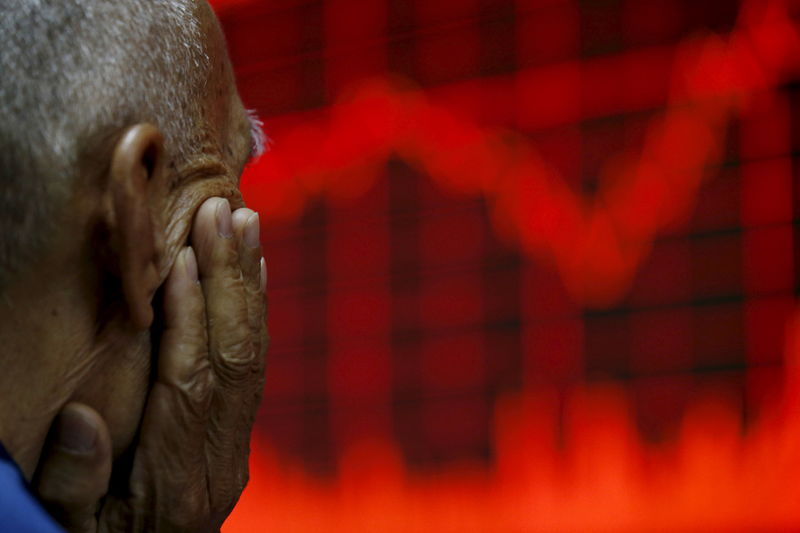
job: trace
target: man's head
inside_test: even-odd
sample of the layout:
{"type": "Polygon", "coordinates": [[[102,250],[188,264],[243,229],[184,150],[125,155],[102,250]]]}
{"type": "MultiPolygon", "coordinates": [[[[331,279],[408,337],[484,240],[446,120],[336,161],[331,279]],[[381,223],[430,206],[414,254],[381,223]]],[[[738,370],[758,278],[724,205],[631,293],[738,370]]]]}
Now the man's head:
{"type": "MultiPolygon", "coordinates": [[[[213,196],[228,197],[235,208],[241,203],[237,189],[238,178],[253,148],[252,124],[238,97],[220,28],[207,3],[191,0],[1,0],[3,14],[0,20],[0,223],[5,231],[0,236],[0,315],[5,325],[0,333],[7,350],[0,357],[15,364],[7,379],[22,385],[30,374],[38,376],[41,390],[22,392],[30,427],[42,427],[66,401],[76,399],[95,407],[108,421],[116,448],[125,447],[133,436],[144,399],[150,367],[150,327],[154,311],[151,302],[188,235],[192,216],[204,199],[213,196]]],[[[22,459],[35,457],[43,435],[18,445],[22,459]]],[[[0,414],[0,439],[9,440],[10,422],[0,414]]]]}

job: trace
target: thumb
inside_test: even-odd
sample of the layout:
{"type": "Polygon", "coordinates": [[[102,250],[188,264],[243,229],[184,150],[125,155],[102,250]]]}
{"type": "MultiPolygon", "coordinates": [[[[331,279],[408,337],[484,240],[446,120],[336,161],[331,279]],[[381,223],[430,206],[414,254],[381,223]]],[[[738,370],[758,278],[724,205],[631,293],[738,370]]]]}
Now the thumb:
{"type": "Polygon", "coordinates": [[[99,414],[87,405],[71,403],[65,406],[54,422],[49,441],[42,453],[34,483],[34,488],[45,507],[60,524],[70,533],[95,533],[97,529],[96,514],[99,500],[107,493],[112,463],[111,442],[107,426],[99,414]]]}

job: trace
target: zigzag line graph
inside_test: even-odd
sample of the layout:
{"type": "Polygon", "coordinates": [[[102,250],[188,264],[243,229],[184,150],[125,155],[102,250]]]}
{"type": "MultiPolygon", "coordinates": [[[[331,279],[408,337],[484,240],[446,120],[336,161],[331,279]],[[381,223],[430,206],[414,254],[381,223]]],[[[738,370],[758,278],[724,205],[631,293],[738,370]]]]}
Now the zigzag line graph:
{"type": "Polygon", "coordinates": [[[648,125],[643,146],[635,151],[621,149],[614,162],[601,173],[599,190],[592,198],[575,191],[521,134],[478,126],[475,120],[431,103],[424,92],[390,79],[367,80],[316,119],[306,121],[277,137],[272,151],[247,169],[242,186],[249,203],[267,218],[296,218],[308,203],[320,197],[357,196],[381,177],[384,163],[394,156],[414,165],[446,190],[463,194],[483,196],[491,207],[492,218],[498,231],[513,237],[523,251],[531,257],[553,262],[575,299],[589,306],[605,306],[621,298],[657,235],[690,216],[699,187],[714,174],[711,167],[720,160],[729,121],[748,106],[750,94],[773,90],[797,72],[800,55],[800,35],[790,18],[784,1],[752,1],[744,3],[735,29],[725,38],[715,35],[699,36],[680,45],[675,55],[666,109],[648,125]]]}
{"type": "MultiPolygon", "coordinates": [[[[800,315],[787,328],[784,385],[774,405],[744,431],[739,411],[712,394],[688,405],[678,438],[670,447],[658,450],[639,441],[625,389],[621,384],[577,385],[565,393],[566,408],[561,412],[556,391],[535,388],[497,402],[494,433],[497,458],[493,465],[451,467],[429,476],[407,469],[395,444],[388,440],[357,445],[340,456],[340,473],[336,480],[321,481],[279,458],[266,440],[253,439],[252,481],[224,531],[682,531],[797,530],[800,519],[796,486],[800,465],[800,315]],[[563,442],[559,442],[554,427],[563,423],[563,442]]],[[[448,191],[485,198],[498,232],[511,236],[528,256],[553,262],[577,300],[589,305],[608,305],[621,297],[657,236],[689,217],[700,186],[715,174],[730,121],[747,110],[753,95],[775,92],[784,82],[795,78],[800,60],[800,36],[788,13],[788,1],[745,1],[736,27],[728,36],[704,35],[684,42],[675,55],[666,109],[651,122],[639,150],[624,151],[601,173],[599,190],[591,198],[574,191],[525,136],[479,126],[477,120],[436,104],[423,92],[386,79],[366,82],[331,108],[276,137],[275,149],[249,169],[242,184],[246,199],[266,219],[293,219],[319,198],[358,197],[381,177],[387,160],[395,156],[415,166],[448,191]]]]}

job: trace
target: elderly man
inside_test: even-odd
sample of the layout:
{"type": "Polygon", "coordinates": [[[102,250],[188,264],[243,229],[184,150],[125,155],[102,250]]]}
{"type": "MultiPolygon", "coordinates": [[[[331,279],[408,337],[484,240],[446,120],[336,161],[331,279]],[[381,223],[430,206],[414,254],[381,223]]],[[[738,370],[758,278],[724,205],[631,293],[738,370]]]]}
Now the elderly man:
{"type": "Polygon", "coordinates": [[[249,436],[263,384],[263,356],[266,346],[263,291],[267,277],[260,249],[258,215],[243,207],[236,185],[244,165],[260,149],[259,131],[239,100],[221,31],[209,5],[200,0],[0,0],[0,170],[3,182],[0,197],[0,343],[3,347],[0,370],[0,450],[0,529],[14,531],[58,531],[39,503],[68,531],[218,531],[246,483],[249,436]]]}

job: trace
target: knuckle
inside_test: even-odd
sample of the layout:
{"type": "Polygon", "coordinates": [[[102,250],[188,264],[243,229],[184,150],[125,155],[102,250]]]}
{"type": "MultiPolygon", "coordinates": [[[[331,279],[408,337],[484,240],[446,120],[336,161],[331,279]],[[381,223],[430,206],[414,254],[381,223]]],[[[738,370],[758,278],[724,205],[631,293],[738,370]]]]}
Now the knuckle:
{"type": "Polygon", "coordinates": [[[207,312],[213,309],[215,305],[224,304],[226,298],[235,291],[240,291],[243,283],[242,275],[238,265],[235,260],[225,260],[219,259],[211,263],[210,267],[201,273],[200,279],[204,294],[207,312]]]}
{"type": "Polygon", "coordinates": [[[210,364],[206,358],[198,367],[189,379],[185,380],[180,388],[185,399],[192,414],[199,418],[204,417],[209,407],[214,389],[214,374],[210,364]]]}
{"type": "Polygon", "coordinates": [[[253,306],[256,313],[254,314],[263,314],[263,310],[259,309],[264,306],[261,301],[263,300],[263,293],[260,288],[260,279],[257,277],[247,277],[245,284],[245,291],[249,302],[253,302],[253,306]]]}
{"type": "Polygon", "coordinates": [[[195,344],[190,345],[182,344],[176,345],[176,353],[171,357],[161,357],[159,363],[159,381],[177,391],[187,404],[192,412],[201,411],[206,408],[213,389],[213,382],[214,376],[212,367],[208,359],[208,351],[204,341],[204,349],[198,350],[195,344]]]}
{"type": "Polygon", "coordinates": [[[212,261],[215,267],[225,269],[226,271],[239,272],[239,255],[232,239],[226,241],[220,242],[212,256],[212,261]]]}
{"type": "Polygon", "coordinates": [[[247,337],[226,343],[219,346],[215,359],[215,368],[220,375],[229,380],[236,381],[249,377],[255,368],[258,359],[256,351],[250,338],[247,337]]]}

